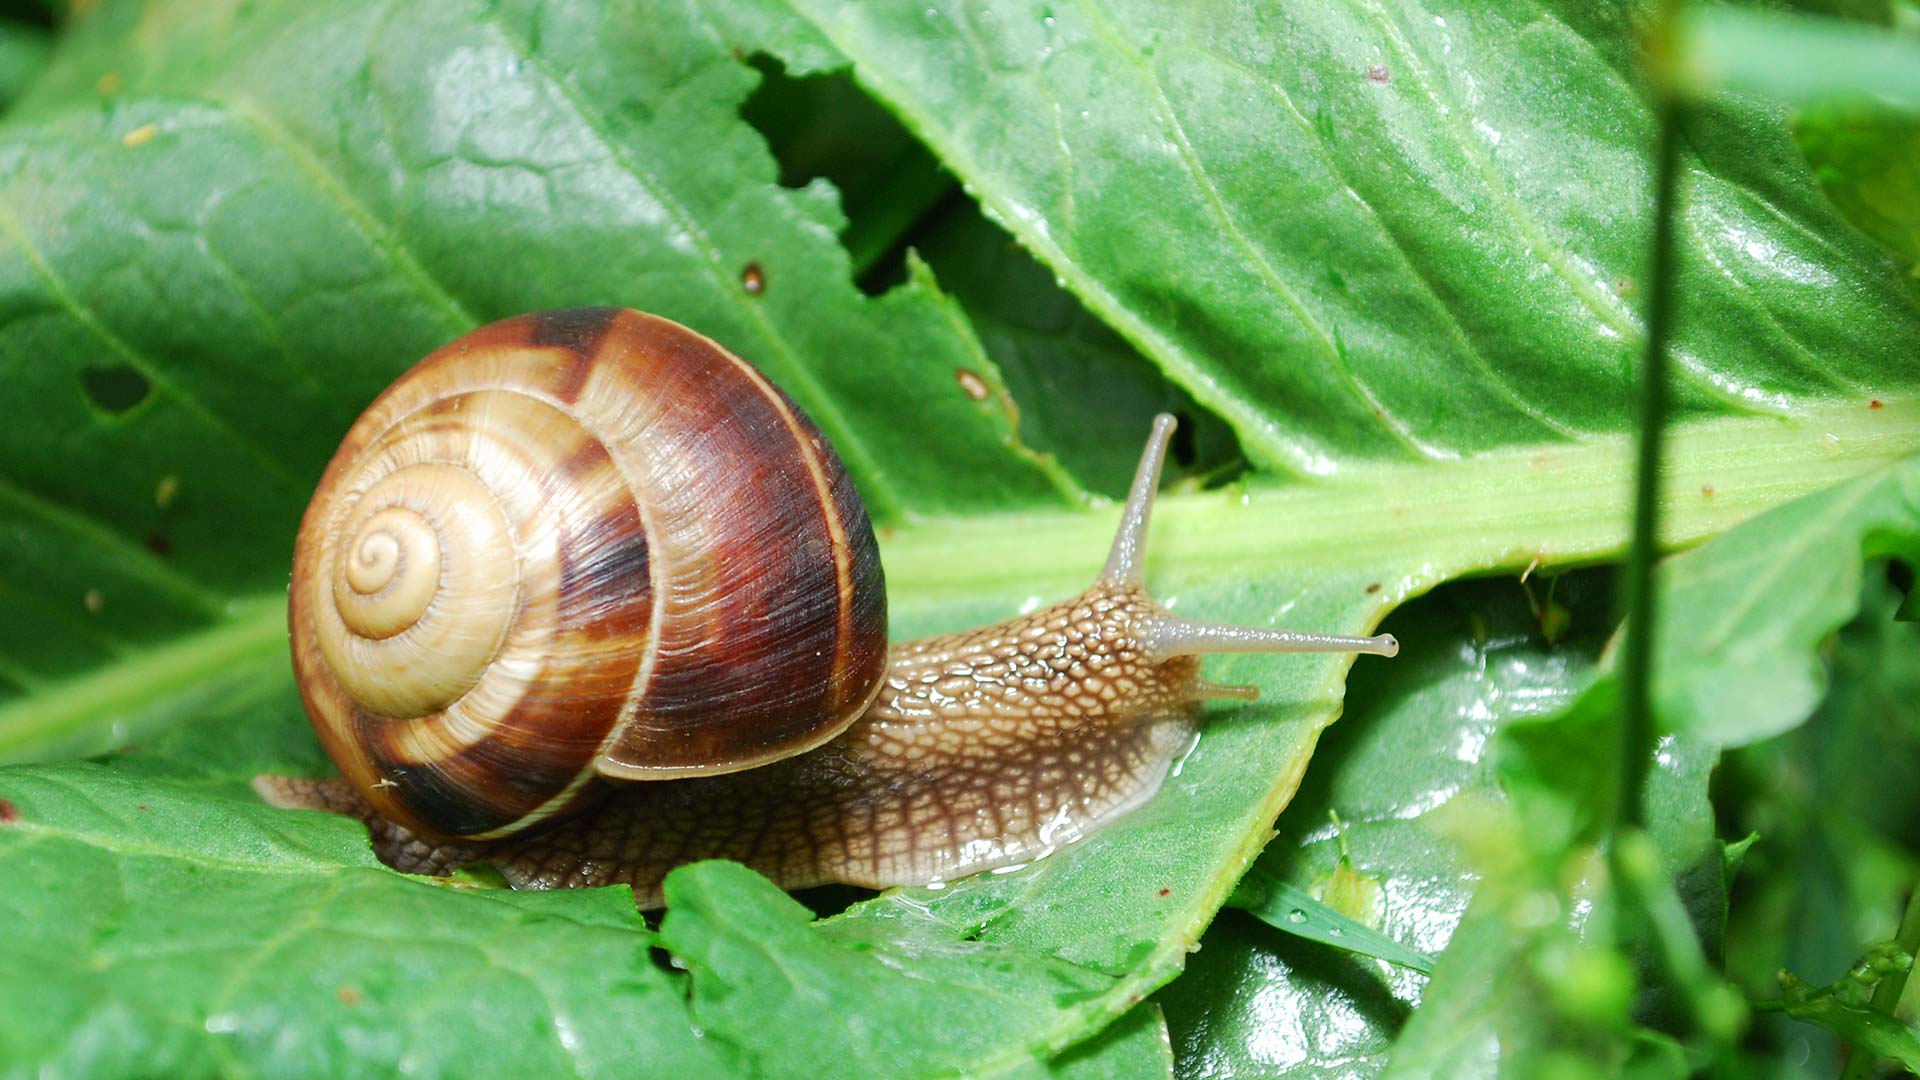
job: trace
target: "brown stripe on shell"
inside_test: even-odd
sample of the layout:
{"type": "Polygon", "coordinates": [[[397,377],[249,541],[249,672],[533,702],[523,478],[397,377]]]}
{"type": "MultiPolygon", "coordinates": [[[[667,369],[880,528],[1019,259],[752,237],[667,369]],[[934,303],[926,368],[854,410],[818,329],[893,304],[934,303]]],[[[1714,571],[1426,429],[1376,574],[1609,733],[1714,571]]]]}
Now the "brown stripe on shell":
{"type": "MultiPolygon", "coordinates": [[[[631,504],[598,519],[583,536],[562,547],[562,624],[583,635],[611,639],[635,660],[634,669],[649,637],[653,612],[650,553],[640,513],[631,504]]],[[[637,670],[628,670],[629,683],[637,670]]]]}
{"type": "Polygon", "coordinates": [[[831,546],[836,578],[836,650],[831,669],[834,677],[822,708],[830,714],[857,713],[873,700],[885,670],[886,611],[885,594],[877,549],[862,500],[818,426],[777,387],[739,357],[724,352],[736,369],[765,395],[790,430],[813,479],[815,492],[831,546]]]}
{"type": "Polygon", "coordinates": [[[545,311],[528,316],[533,328],[530,343],[536,347],[556,346],[566,348],[583,356],[590,356],[598,350],[600,343],[623,309],[615,307],[583,307],[545,311]]]}
{"type": "Polygon", "coordinates": [[[394,721],[355,710],[354,727],[378,773],[381,793],[406,807],[409,819],[424,826],[429,835],[483,837],[496,833],[539,812],[556,813],[572,800],[565,795],[580,776],[580,762],[592,756],[598,739],[577,740],[570,748],[549,737],[528,741],[526,727],[558,719],[569,725],[593,719],[585,713],[595,713],[601,722],[611,724],[618,702],[543,701],[517,709],[514,716],[532,724],[505,728],[457,753],[418,761],[408,760],[401,751],[394,721]]]}
{"type": "Polygon", "coordinates": [[[622,309],[608,307],[567,309],[545,312],[533,317],[535,321],[531,344],[537,348],[562,348],[572,353],[577,361],[563,368],[566,378],[548,387],[559,401],[570,403],[574,401],[587,378],[604,339],[622,309]]]}
{"type": "Polygon", "coordinates": [[[846,512],[832,493],[851,484],[839,462],[784,394],[714,342],[665,320],[628,312],[603,348],[624,362],[600,365],[581,399],[584,410],[619,401],[645,400],[647,513],[654,537],[653,560],[666,605],[652,670],[634,714],[605,753],[601,771],[626,778],[658,778],[739,770],[817,746],[845,727],[877,690],[885,659],[883,596],[871,594],[856,605],[842,599],[850,567],[877,578],[877,555],[863,510],[852,523],[830,522],[827,511],[846,512]]]}

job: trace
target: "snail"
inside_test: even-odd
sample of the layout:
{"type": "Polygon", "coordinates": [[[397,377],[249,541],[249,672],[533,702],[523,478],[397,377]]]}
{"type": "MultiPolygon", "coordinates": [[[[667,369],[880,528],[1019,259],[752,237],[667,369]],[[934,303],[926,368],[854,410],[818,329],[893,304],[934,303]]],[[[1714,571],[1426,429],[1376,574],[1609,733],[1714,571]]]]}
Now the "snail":
{"type": "Polygon", "coordinates": [[[367,822],[382,860],[403,871],[438,874],[484,859],[517,888],[629,884],[642,907],[657,907],[666,871],[699,858],[733,858],[791,889],[834,881],[873,888],[940,881],[1034,859],[1148,800],[1195,732],[1207,698],[1254,699],[1257,689],[1202,680],[1199,656],[1227,652],[1398,652],[1392,636],[1352,637],[1192,622],[1155,603],[1143,588],[1144,537],[1174,419],[1156,418],[1103,570],[1080,596],[990,626],[887,646],[884,580],[873,531],[847,471],[807,416],[756,369],[707,337],[660,317],[609,307],[530,314],[485,326],[433,352],[382,394],[354,424],[322,477],[297,539],[289,608],[293,660],[305,707],[341,778],[258,777],[254,787],[274,805],[349,813],[367,822]]]}

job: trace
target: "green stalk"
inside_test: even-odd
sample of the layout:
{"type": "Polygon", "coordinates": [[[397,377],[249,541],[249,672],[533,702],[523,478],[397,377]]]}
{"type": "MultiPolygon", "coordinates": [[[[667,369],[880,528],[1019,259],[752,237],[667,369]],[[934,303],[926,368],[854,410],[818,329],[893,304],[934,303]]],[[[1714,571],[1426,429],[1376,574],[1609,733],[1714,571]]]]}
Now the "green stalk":
{"type": "MultiPolygon", "coordinates": [[[[1910,896],[1896,938],[1896,944],[1903,953],[1912,959],[1920,948],[1920,888],[1916,888],[1910,896]]],[[[1872,1009],[1889,1017],[1893,1015],[1908,979],[1910,970],[1895,971],[1883,978],[1875,988],[1869,1003],[1872,1009]]],[[[1857,1044],[1849,1045],[1840,1080],[1863,1080],[1871,1074],[1877,1061],[1877,1055],[1857,1044]]]]}
{"type": "Polygon", "coordinates": [[[1667,389],[1667,348],[1671,330],[1675,281],[1679,121],[1682,108],[1663,90],[1657,109],[1655,220],[1649,294],[1647,347],[1641,375],[1634,517],[1631,552],[1625,583],[1626,623],[1620,663],[1622,698],[1619,789],[1615,813],[1616,824],[1644,825],[1641,798],[1653,747],[1650,681],[1655,608],[1654,571],[1659,552],[1658,537],[1667,389]]]}
{"type": "MultiPolygon", "coordinates": [[[[1471,573],[1511,572],[1619,560],[1627,554],[1630,526],[1622,512],[1635,445],[1625,434],[1590,437],[1570,444],[1510,447],[1455,461],[1354,465],[1333,482],[1166,494],[1156,508],[1147,569],[1156,595],[1173,598],[1191,587],[1268,579],[1302,582],[1367,575],[1355,587],[1379,581],[1377,615],[1445,580],[1471,573]]],[[[141,647],[115,662],[75,671],[0,704],[0,763],[97,753],[141,734],[134,713],[162,722],[219,679],[288,681],[284,586],[227,601],[189,581],[174,594],[202,597],[212,616],[205,628],[141,647]]],[[[1811,407],[1795,418],[1731,417],[1677,424],[1665,440],[1668,500],[1660,518],[1660,545],[1667,549],[1698,543],[1783,502],[1831,486],[1920,450],[1920,400],[1887,399],[1878,411],[1850,401],[1811,407]]],[[[1113,535],[1115,507],[932,519],[880,529],[893,632],[899,638],[946,631],[1074,594],[1093,578],[1113,535]]]]}

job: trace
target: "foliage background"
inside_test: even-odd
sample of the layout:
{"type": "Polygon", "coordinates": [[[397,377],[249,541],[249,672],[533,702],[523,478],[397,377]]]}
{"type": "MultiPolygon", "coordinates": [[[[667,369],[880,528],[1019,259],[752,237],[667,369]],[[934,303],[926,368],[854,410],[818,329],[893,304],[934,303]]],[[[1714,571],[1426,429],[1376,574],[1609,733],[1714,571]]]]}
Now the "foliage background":
{"type": "MultiPolygon", "coordinates": [[[[1750,90],[1710,93],[1683,119],[1674,393],[1661,535],[1685,553],[1664,566],[1655,699],[1662,728],[1640,834],[1616,836],[1612,573],[1629,536],[1633,373],[1644,344],[1656,109],[1638,49],[1651,9],[1546,0],[1226,3],[362,2],[106,0],[0,9],[0,758],[0,1071],[8,1075],[635,1074],[1597,1075],[1715,1070],[1831,1075],[1846,1037],[1915,1063],[1914,1036],[1865,997],[1895,961],[1847,969],[1896,927],[1915,876],[1913,626],[1893,621],[1914,555],[1920,306],[1913,283],[1916,128],[1860,96],[1794,111],[1750,90]],[[1184,612],[1356,632],[1382,621],[1408,648],[1389,664],[1240,657],[1209,670],[1264,688],[1258,706],[1220,712],[1156,801],[1110,831],[1018,872],[879,896],[783,895],[739,868],[707,864],[674,876],[666,918],[649,926],[619,890],[539,896],[388,873],[349,823],[266,809],[244,787],[256,772],[324,770],[289,683],[283,625],[286,550],[310,485],[358,408],[416,357],[473,325],[529,309],[591,302],[635,305],[699,327],[766,368],[836,440],[880,525],[898,632],[945,630],[1073,592],[1094,572],[1147,417],[1171,408],[1186,432],[1154,534],[1151,584],[1184,612]],[[1368,957],[1366,929],[1439,958],[1430,975],[1368,957]],[[1782,965],[1831,990],[1777,984],[1782,965]]],[[[1907,9],[1864,3],[1825,14],[1898,34],[1907,9]]]]}

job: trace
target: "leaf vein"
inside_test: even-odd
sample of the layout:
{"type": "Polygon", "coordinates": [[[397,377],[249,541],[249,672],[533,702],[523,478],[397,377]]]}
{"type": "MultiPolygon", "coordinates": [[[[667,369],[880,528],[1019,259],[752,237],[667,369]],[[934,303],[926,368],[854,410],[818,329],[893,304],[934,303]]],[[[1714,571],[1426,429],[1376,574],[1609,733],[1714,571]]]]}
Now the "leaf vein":
{"type": "Polygon", "coordinates": [[[126,363],[146,378],[155,389],[176,401],[187,411],[228,436],[258,462],[269,474],[291,490],[300,490],[305,486],[292,472],[289,466],[267,450],[259,441],[244,433],[230,420],[212,410],[205,402],[181,388],[152,360],[105,326],[69,292],[64,282],[26,235],[11,203],[0,186],[0,231],[5,231],[53,297],[79,325],[104,343],[126,363]]]}

